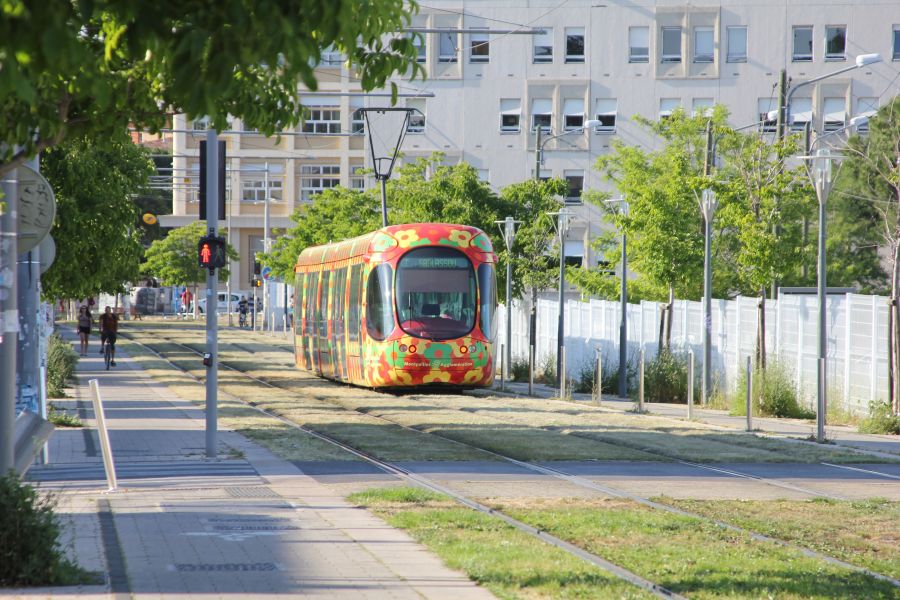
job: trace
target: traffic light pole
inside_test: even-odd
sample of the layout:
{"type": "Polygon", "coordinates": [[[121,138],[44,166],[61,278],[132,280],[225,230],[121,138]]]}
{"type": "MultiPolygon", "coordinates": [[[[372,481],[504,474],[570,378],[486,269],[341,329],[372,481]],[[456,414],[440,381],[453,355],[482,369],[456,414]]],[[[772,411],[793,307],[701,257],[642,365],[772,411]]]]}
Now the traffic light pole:
{"type": "MultiPolygon", "coordinates": [[[[206,292],[207,307],[206,314],[206,354],[204,361],[207,367],[206,390],[206,457],[217,458],[217,395],[218,355],[217,340],[217,271],[213,268],[207,271],[206,292]]],[[[207,235],[214,238],[217,234],[219,198],[218,149],[217,132],[213,127],[207,131],[206,172],[206,205],[207,235]]]]}

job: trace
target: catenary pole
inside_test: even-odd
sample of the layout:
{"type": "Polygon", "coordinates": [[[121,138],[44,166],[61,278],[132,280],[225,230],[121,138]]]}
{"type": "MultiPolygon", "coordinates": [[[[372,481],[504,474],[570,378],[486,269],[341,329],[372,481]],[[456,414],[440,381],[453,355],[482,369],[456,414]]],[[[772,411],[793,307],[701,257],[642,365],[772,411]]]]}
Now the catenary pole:
{"type": "Polygon", "coordinates": [[[2,339],[0,346],[0,473],[4,474],[14,467],[14,440],[16,384],[16,363],[18,328],[17,273],[17,171],[13,170],[4,176],[2,183],[4,209],[0,211],[0,276],[0,332],[2,339]]]}
{"type": "MultiPolygon", "coordinates": [[[[207,271],[206,290],[207,309],[206,314],[206,344],[209,363],[206,382],[206,456],[214,459],[217,455],[217,373],[218,369],[217,326],[217,275],[214,268],[207,271]]],[[[207,234],[212,237],[217,235],[219,196],[218,142],[216,128],[210,128],[207,132],[206,204],[207,234]]]]}
{"type": "MultiPolygon", "coordinates": [[[[19,327],[18,343],[16,349],[17,401],[19,405],[41,415],[40,398],[40,369],[38,316],[40,303],[40,266],[39,245],[18,256],[18,280],[17,284],[19,327]]],[[[26,164],[39,173],[39,161],[36,156],[26,164]]]]}

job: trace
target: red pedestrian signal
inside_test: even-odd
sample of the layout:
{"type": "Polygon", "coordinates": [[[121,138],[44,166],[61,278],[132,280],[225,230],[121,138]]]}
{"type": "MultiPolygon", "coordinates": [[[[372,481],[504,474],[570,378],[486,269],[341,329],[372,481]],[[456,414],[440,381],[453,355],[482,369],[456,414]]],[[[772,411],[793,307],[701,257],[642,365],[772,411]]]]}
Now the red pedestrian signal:
{"type": "Polygon", "coordinates": [[[224,238],[216,236],[205,236],[198,242],[198,251],[199,267],[208,269],[212,272],[217,268],[221,268],[225,266],[227,262],[226,243],[224,238]]]}

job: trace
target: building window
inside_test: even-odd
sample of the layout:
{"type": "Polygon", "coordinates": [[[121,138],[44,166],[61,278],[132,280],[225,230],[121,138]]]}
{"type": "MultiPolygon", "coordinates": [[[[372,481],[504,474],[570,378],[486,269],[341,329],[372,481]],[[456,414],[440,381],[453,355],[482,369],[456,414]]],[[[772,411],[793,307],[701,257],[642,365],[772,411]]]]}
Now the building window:
{"type": "Polygon", "coordinates": [[[759,131],[766,133],[773,133],[777,131],[777,114],[771,115],[769,114],[777,108],[776,102],[774,98],[758,98],[758,111],[759,131]]]}
{"type": "Polygon", "coordinates": [[[341,132],[340,111],[337,107],[314,106],[308,107],[309,115],[304,121],[302,128],[302,133],[315,134],[332,134],[341,132]]]}
{"type": "Polygon", "coordinates": [[[361,165],[355,165],[350,168],[351,172],[349,182],[351,189],[360,191],[365,189],[366,185],[365,167],[361,165]]]}
{"type": "Polygon", "coordinates": [[[900,25],[894,25],[893,30],[892,60],[900,60],[900,25]]]}
{"type": "Polygon", "coordinates": [[[339,165],[301,165],[300,178],[301,196],[301,200],[307,202],[311,201],[314,196],[326,190],[340,185],[340,169],[339,165]]]}
{"type": "Polygon", "coordinates": [[[191,128],[195,131],[205,131],[209,128],[210,120],[208,116],[204,116],[193,120],[191,124],[191,128]]]}
{"type": "Polygon", "coordinates": [[[520,99],[500,99],[500,131],[503,133],[519,133],[520,129],[521,105],[520,99]]]}
{"type": "Polygon", "coordinates": [[[566,28],[566,50],[565,63],[583,63],[585,60],[585,30],[582,26],[575,28],[566,28]]]}
{"type": "Polygon", "coordinates": [[[680,99],[674,98],[662,98],[660,101],[659,119],[662,120],[669,118],[680,106],[680,99]]]}
{"type": "Polygon", "coordinates": [[[584,170],[565,170],[564,175],[567,185],[566,204],[582,204],[581,194],[582,195],[584,179],[584,170]]]}
{"type": "Polygon", "coordinates": [[[409,115],[409,120],[407,126],[407,133],[420,134],[425,132],[426,124],[426,107],[424,99],[406,99],[406,107],[409,109],[414,109],[409,115]]]}
{"type": "Polygon", "coordinates": [[[744,25],[739,27],[727,27],[727,62],[737,63],[738,62],[747,62],[747,29],[744,25]]]}
{"type": "Polygon", "coordinates": [[[457,33],[453,32],[442,32],[438,34],[439,36],[439,52],[438,63],[456,63],[458,60],[458,55],[457,33]]]}
{"type": "Polygon", "coordinates": [[[478,180],[486,184],[490,185],[490,171],[487,169],[477,169],[477,174],[478,180]]]}
{"type": "Polygon", "coordinates": [[[354,106],[351,100],[351,120],[350,127],[351,133],[358,134],[363,134],[365,131],[365,117],[361,107],[354,106]]]}
{"type": "Polygon", "coordinates": [[[617,100],[613,98],[602,98],[596,100],[596,105],[595,109],[596,119],[601,123],[595,127],[595,132],[602,133],[615,133],[616,129],[617,105],[617,100]]]}
{"type": "Polygon", "coordinates": [[[693,63],[710,63],[714,62],[714,32],[712,27],[694,27],[694,48],[693,63]]]}
{"type": "Polygon", "coordinates": [[[552,100],[539,98],[532,101],[532,120],[531,127],[532,131],[536,131],[539,126],[544,131],[550,131],[552,124],[552,100]]]}
{"type": "MultiPolygon", "coordinates": [[[[857,107],[856,116],[865,116],[871,118],[878,112],[878,98],[872,97],[860,97],[857,101],[857,107]]],[[[869,126],[868,121],[857,126],[857,132],[860,134],[866,134],[869,130],[869,126]]]]}
{"type": "MultiPolygon", "coordinates": [[[[265,202],[267,196],[266,192],[265,179],[241,179],[241,202],[259,203],[265,202]]],[[[270,200],[279,201],[282,199],[282,180],[273,178],[271,175],[269,179],[268,197],[270,200]]]]}
{"type": "Polygon", "coordinates": [[[796,98],[792,100],[790,109],[791,113],[788,117],[790,121],[791,130],[795,132],[803,132],[808,124],[812,121],[812,98],[796,98]]]}
{"type": "Polygon", "coordinates": [[[795,62],[809,62],[813,60],[813,26],[795,26],[793,29],[793,49],[792,60],[795,62]]]}
{"type": "Polygon", "coordinates": [[[712,114],[712,109],[714,105],[714,98],[694,98],[692,102],[692,116],[707,116],[712,114]]]}
{"type": "Polygon", "coordinates": [[[332,45],[322,51],[320,66],[341,66],[343,62],[343,56],[340,52],[335,50],[332,45]]]}
{"type": "Polygon", "coordinates": [[[584,124],[584,99],[565,99],[563,112],[564,120],[564,131],[574,131],[582,129],[584,124]]]}
{"type": "Polygon", "coordinates": [[[634,63],[645,63],[649,62],[649,27],[629,27],[629,62],[634,63]]]}
{"type": "Polygon", "coordinates": [[[846,122],[846,103],[844,98],[825,98],[823,104],[823,128],[825,132],[837,131],[845,126],[846,122]]]}
{"type": "Polygon", "coordinates": [[[681,54],[681,43],[682,31],[680,27],[662,27],[662,63],[680,63],[682,59],[681,54]]]}
{"type": "Polygon", "coordinates": [[[845,48],[846,46],[846,26],[826,26],[825,49],[825,59],[831,61],[846,60],[845,48]]]}
{"type": "Polygon", "coordinates": [[[533,63],[552,63],[553,57],[553,46],[552,29],[544,29],[543,33],[539,33],[532,36],[533,40],[533,63]]]}
{"type": "Polygon", "coordinates": [[[469,33],[470,41],[470,63],[489,63],[489,52],[490,48],[489,41],[489,33],[469,33]]]}
{"type": "Polygon", "coordinates": [[[412,34],[412,44],[417,50],[417,63],[425,63],[427,60],[427,52],[426,39],[424,34],[412,34]]]}

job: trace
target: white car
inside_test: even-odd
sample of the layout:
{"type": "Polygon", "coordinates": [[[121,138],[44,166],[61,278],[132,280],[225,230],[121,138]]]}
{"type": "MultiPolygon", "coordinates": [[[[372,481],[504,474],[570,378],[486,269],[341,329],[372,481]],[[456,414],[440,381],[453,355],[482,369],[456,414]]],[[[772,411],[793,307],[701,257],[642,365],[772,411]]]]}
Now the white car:
{"type": "MultiPolygon", "coordinates": [[[[221,314],[226,312],[226,302],[227,292],[218,292],[217,307],[217,313],[221,314]]],[[[238,304],[241,298],[242,294],[232,292],[231,295],[230,312],[237,312],[238,308],[238,304]]],[[[199,300],[198,307],[200,313],[205,313],[207,301],[205,297],[199,300]]]]}

